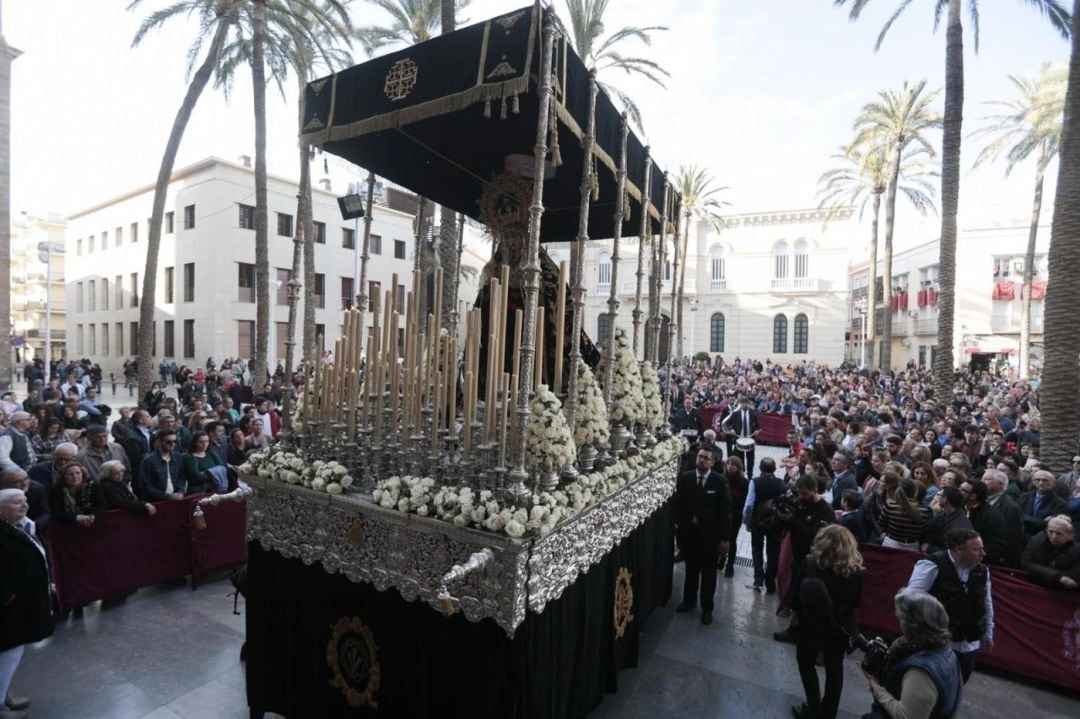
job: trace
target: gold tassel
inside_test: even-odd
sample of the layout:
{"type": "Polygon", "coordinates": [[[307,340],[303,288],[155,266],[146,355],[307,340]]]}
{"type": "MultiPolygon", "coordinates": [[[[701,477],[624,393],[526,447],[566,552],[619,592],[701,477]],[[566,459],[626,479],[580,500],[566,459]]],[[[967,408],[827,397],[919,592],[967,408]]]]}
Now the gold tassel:
{"type": "Polygon", "coordinates": [[[520,114],[519,95],[515,94],[512,99],[512,110],[513,114],[520,114]]]}
{"type": "Polygon", "coordinates": [[[483,115],[485,119],[490,119],[492,110],[491,99],[485,99],[483,115]]]}
{"type": "Polygon", "coordinates": [[[197,505],[193,513],[193,523],[196,530],[206,530],[207,525],[202,508],[197,505]]]}
{"type": "Polygon", "coordinates": [[[550,107],[551,108],[549,121],[551,137],[550,143],[551,151],[551,159],[553,167],[558,167],[562,165],[562,160],[559,145],[559,138],[557,114],[555,110],[555,102],[552,101],[550,107]]]}
{"type": "Polygon", "coordinates": [[[500,120],[507,120],[507,110],[508,110],[506,98],[504,96],[501,100],[500,120]]]}

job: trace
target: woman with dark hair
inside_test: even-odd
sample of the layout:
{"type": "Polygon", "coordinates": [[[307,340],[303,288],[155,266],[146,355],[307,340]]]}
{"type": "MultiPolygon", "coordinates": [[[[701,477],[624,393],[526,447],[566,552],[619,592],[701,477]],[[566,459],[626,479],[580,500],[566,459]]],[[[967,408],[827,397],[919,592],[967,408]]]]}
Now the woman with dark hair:
{"type": "Polygon", "coordinates": [[[68,434],[63,428],[61,420],[55,417],[49,417],[30,441],[39,462],[50,460],[57,446],[64,443],[68,443],[72,441],[68,434]]]}
{"type": "Polygon", "coordinates": [[[72,462],[64,469],[61,481],[54,484],[50,491],[50,503],[51,521],[78,524],[85,527],[91,527],[97,517],[101,516],[107,510],[107,504],[101,488],[98,483],[90,481],[81,465],[72,462]]]}
{"type": "Polygon", "coordinates": [[[226,464],[237,467],[245,462],[247,454],[245,447],[245,437],[243,431],[237,427],[230,432],[226,449],[226,464]]]}
{"type": "Polygon", "coordinates": [[[815,536],[810,553],[803,561],[795,575],[789,600],[793,613],[797,616],[796,653],[799,672],[807,700],[801,707],[791,707],[795,719],[835,719],[843,686],[843,658],[850,642],[858,635],[854,615],[861,598],[863,561],[853,534],[842,525],[834,524],[821,528],[815,536]],[[815,661],[819,652],[824,655],[825,677],[824,697],[821,695],[815,661]]]}
{"type": "Polygon", "coordinates": [[[79,418],[77,406],[71,403],[66,403],[61,410],[60,419],[63,428],[72,441],[76,441],[80,438],[87,428],[87,424],[86,420],[79,418]]]}
{"type": "Polygon", "coordinates": [[[963,684],[956,656],[950,646],[949,618],[943,605],[932,595],[903,587],[895,596],[896,614],[903,634],[889,647],[883,672],[879,678],[864,670],[874,701],[871,717],[887,717],[891,719],[948,719],[955,716],[960,707],[963,684]]]}
{"type": "Polygon", "coordinates": [[[208,433],[200,429],[194,432],[188,444],[186,453],[181,456],[181,476],[186,482],[186,494],[190,495],[205,492],[213,492],[219,489],[225,490],[228,483],[223,466],[209,449],[210,440],[208,433]],[[215,471],[215,467],[221,468],[215,471]]]}
{"type": "Polygon", "coordinates": [[[882,476],[883,489],[880,498],[879,525],[883,535],[882,546],[919,551],[919,540],[929,519],[929,509],[920,506],[916,500],[917,492],[915,482],[909,479],[903,478],[893,472],[885,472],[882,476]]]}
{"type": "Polygon", "coordinates": [[[145,395],[143,401],[143,406],[152,416],[157,414],[159,408],[166,398],[160,382],[154,382],[145,395]]]}
{"type": "Polygon", "coordinates": [[[940,491],[941,483],[936,474],[931,464],[921,462],[913,465],[912,472],[912,478],[916,483],[921,506],[928,508],[935,495],[940,491]]]}

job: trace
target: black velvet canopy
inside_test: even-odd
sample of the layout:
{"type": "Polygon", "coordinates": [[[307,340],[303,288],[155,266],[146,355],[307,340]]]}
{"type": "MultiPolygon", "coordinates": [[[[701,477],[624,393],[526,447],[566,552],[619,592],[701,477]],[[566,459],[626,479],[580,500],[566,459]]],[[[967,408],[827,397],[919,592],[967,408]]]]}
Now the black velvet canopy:
{"type": "MultiPolygon", "coordinates": [[[[449,208],[479,220],[479,199],[492,177],[508,169],[507,158],[514,155],[530,171],[536,135],[543,22],[547,10],[536,4],[407,48],[309,83],[306,89],[303,139],[449,208]]],[[[549,164],[556,155],[562,160],[545,186],[541,241],[566,241],[577,235],[584,150],[583,139],[588,119],[589,71],[564,38],[557,39],[553,61],[555,118],[558,126],[558,152],[549,152],[549,164]]],[[[591,239],[613,237],[621,114],[601,89],[596,106],[596,151],[600,198],[593,201],[588,230],[591,239]]],[[[627,192],[631,203],[622,236],[635,236],[639,233],[646,159],[643,143],[631,132],[627,146],[627,192]]],[[[659,234],[665,175],[654,162],[650,182],[650,233],[659,234]]],[[[677,197],[668,216],[677,217],[677,197]]]]}

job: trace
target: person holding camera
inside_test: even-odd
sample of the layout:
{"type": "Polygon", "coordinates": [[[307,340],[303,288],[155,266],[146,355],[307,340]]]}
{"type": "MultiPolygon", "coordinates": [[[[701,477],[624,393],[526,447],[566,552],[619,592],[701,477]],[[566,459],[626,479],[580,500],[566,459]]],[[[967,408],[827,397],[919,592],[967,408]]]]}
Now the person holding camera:
{"type": "Polygon", "coordinates": [[[963,683],[958,661],[950,646],[950,618],[941,602],[925,592],[905,587],[894,596],[896,614],[903,634],[889,646],[883,657],[869,651],[861,666],[873,697],[873,709],[861,719],[931,719],[948,719],[956,715],[960,707],[963,683]]]}
{"type": "Polygon", "coordinates": [[[797,618],[796,647],[797,663],[807,702],[798,707],[791,707],[795,719],[836,719],[843,686],[843,658],[852,639],[859,635],[854,616],[861,597],[863,560],[852,533],[843,526],[834,524],[823,528],[815,535],[810,554],[804,560],[794,576],[790,601],[791,608],[797,618]],[[815,661],[819,652],[823,654],[825,671],[825,691],[821,694],[815,661]]]}
{"type": "MultiPolygon", "coordinates": [[[[790,534],[793,577],[803,560],[810,552],[813,541],[819,530],[836,522],[836,515],[829,502],[823,499],[819,493],[818,479],[811,474],[798,479],[795,484],[796,499],[794,503],[779,502],[775,514],[776,522],[790,534]]],[[[774,640],[785,642],[794,642],[796,635],[796,618],[785,630],[774,633],[774,640]]],[[[784,604],[791,598],[787,597],[784,604]]]]}

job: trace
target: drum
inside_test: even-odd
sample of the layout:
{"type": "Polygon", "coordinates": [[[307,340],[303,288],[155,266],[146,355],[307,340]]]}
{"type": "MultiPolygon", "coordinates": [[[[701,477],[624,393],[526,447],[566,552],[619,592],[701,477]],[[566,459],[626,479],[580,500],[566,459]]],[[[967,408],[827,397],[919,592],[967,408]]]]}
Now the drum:
{"type": "Polygon", "coordinates": [[[749,452],[753,450],[755,446],[755,442],[753,438],[747,437],[741,437],[736,440],[736,446],[739,451],[744,452],[749,452]]]}

